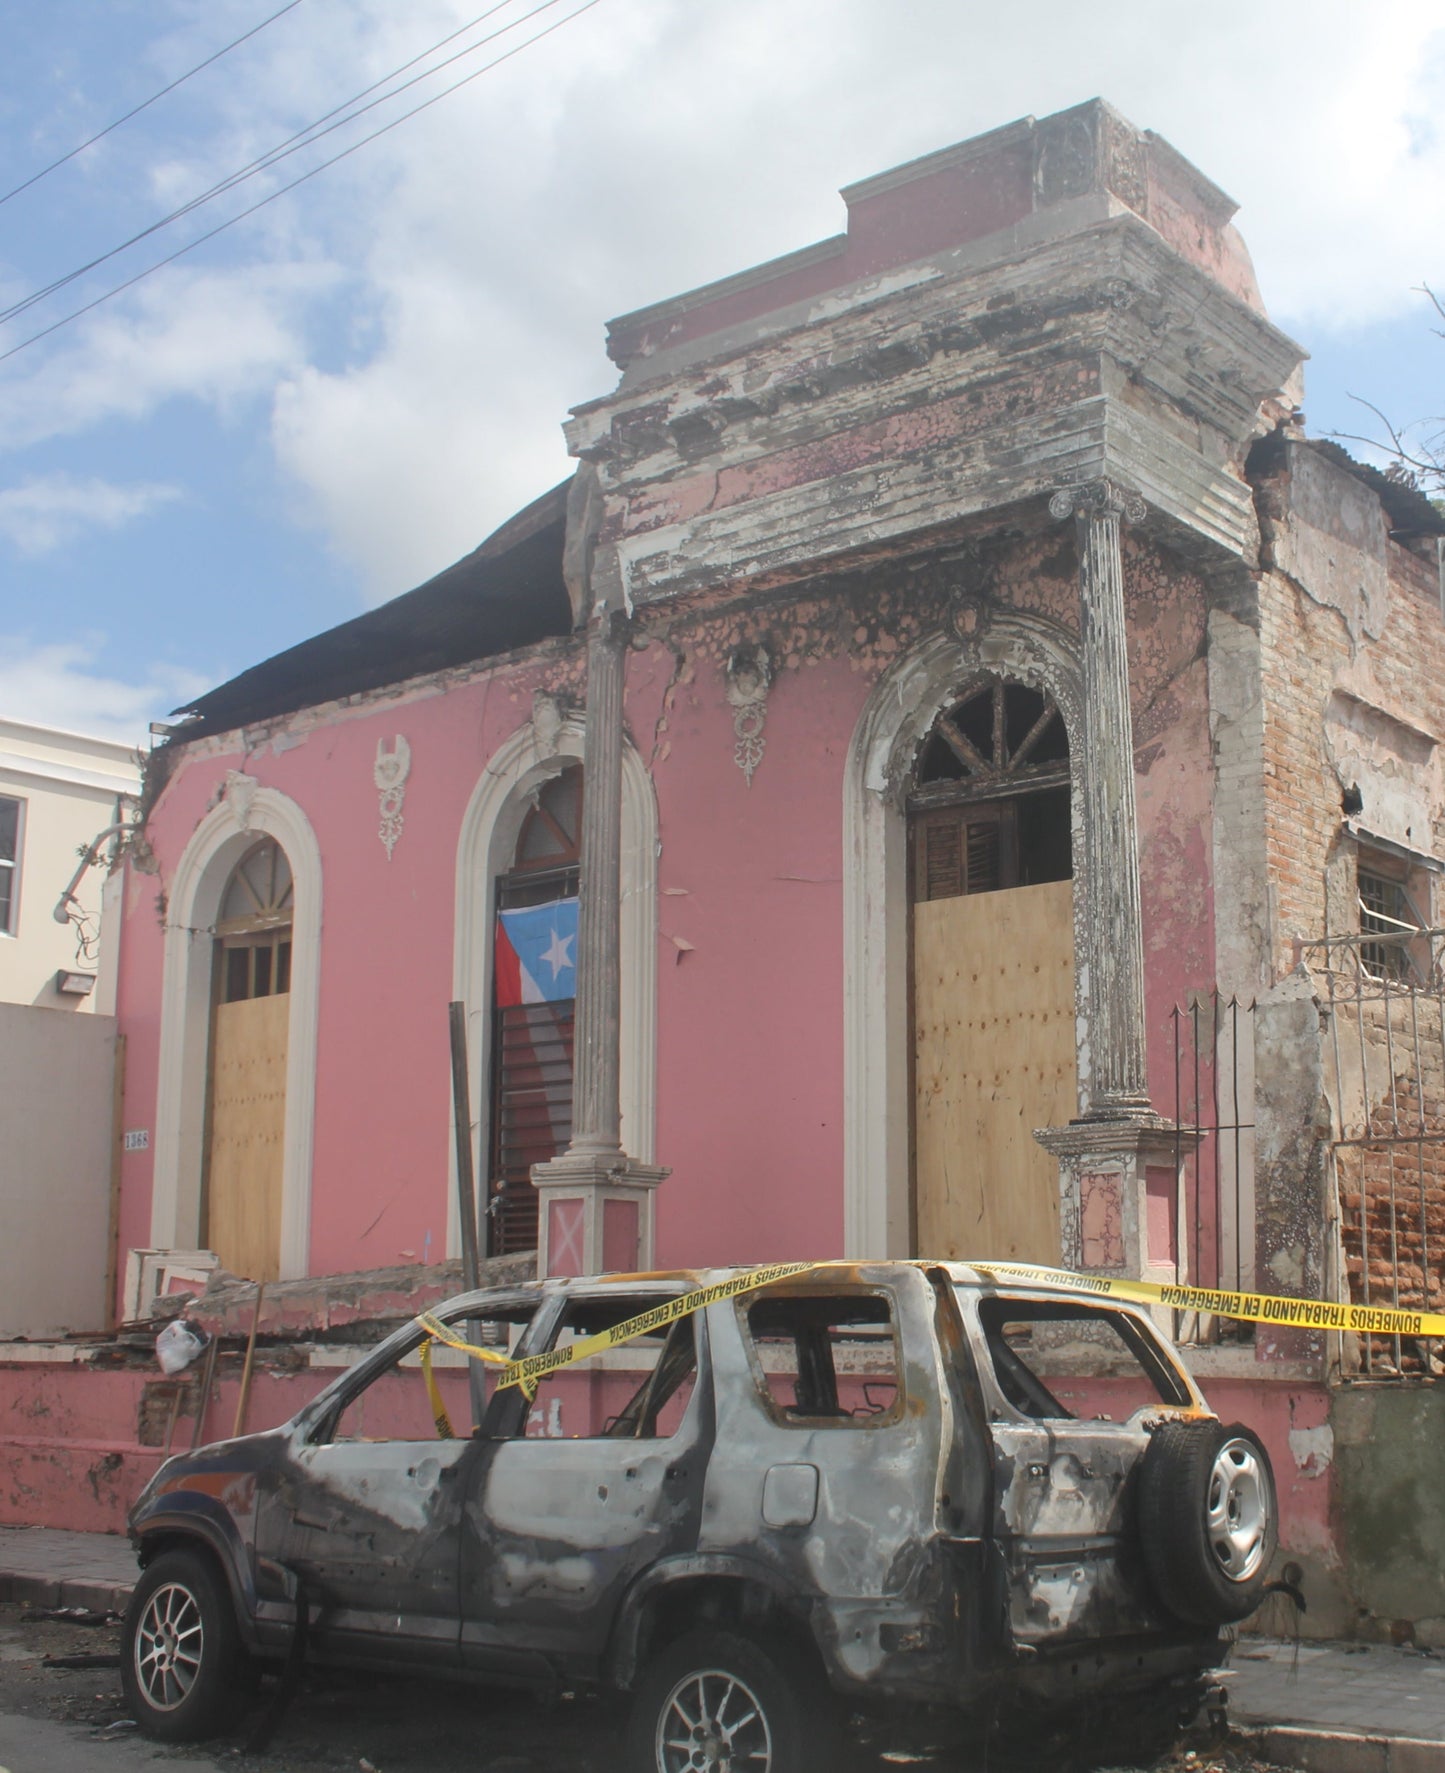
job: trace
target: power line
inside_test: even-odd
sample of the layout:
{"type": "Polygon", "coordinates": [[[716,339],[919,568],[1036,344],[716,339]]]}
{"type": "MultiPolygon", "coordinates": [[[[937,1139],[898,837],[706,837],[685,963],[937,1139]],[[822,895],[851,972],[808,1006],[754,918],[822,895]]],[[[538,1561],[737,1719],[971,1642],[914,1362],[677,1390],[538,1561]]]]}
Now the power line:
{"type": "Polygon", "coordinates": [[[287,4],[252,28],[208,57],[74,148],[34,174],[0,197],[0,206],[32,186],[174,90],[300,4],[302,0],[289,0],[287,4]]]}
{"type": "Polygon", "coordinates": [[[172,253],[0,354],[2,363],[132,287],[324,171],[525,50],[599,4],[601,0],[586,0],[571,13],[547,25],[541,31],[389,122],[172,253]]]}
{"type": "Polygon", "coordinates": [[[560,0],[542,0],[533,9],[363,106],[359,101],[511,4],[513,0],[499,0],[484,12],[277,145],[120,244],[0,311],[0,324],[6,323],[125,251],[254,176],[365,114],[483,47],[556,4],[560,0]]]}

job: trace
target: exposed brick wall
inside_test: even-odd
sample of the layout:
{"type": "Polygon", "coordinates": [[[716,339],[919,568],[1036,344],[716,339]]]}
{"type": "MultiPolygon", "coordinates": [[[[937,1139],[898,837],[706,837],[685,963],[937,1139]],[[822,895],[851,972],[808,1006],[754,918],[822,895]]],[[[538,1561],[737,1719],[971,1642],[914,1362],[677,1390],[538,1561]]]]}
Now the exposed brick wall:
{"type": "MultiPolygon", "coordinates": [[[[1338,1007],[1334,1012],[1343,1074],[1341,1114],[1345,1136],[1370,1142],[1340,1146],[1336,1158],[1345,1272],[1351,1300],[1436,1310],[1445,1308],[1445,1043],[1439,998],[1394,993],[1374,1001],[1338,1007]]],[[[1392,1341],[1375,1339],[1372,1354],[1392,1358],[1392,1341]]]]}
{"type": "MultiPolygon", "coordinates": [[[[1275,968],[1280,977],[1294,964],[1294,939],[1317,940],[1325,934],[1344,935],[1355,929],[1352,845],[1341,841],[1341,784],[1332,763],[1326,732],[1326,711],[1337,690],[1387,714],[1418,734],[1445,737],[1445,630],[1433,566],[1391,541],[1387,547],[1388,601],[1378,633],[1367,631],[1347,608],[1330,607],[1282,572],[1267,572],[1260,580],[1260,631],[1264,705],[1263,777],[1275,968]]],[[[1412,834],[1413,846],[1436,855],[1445,854],[1445,812],[1436,793],[1429,829],[1412,834]]]]}

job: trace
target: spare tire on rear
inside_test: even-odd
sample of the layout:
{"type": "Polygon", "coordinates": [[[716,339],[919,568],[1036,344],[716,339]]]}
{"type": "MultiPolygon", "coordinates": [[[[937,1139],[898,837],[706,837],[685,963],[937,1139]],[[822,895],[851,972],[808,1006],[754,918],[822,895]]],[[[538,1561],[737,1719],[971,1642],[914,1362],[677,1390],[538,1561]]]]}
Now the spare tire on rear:
{"type": "Polygon", "coordinates": [[[1247,1428],[1211,1420],[1167,1421],[1154,1432],[1139,1477],[1139,1523],[1144,1562],[1161,1603],[1179,1620],[1192,1625],[1215,1626],[1237,1622],[1255,1610],[1263,1596],[1277,1544],[1278,1526],[1276,1490],[1269,1458],[1257,1436],[1247,1428]]]}

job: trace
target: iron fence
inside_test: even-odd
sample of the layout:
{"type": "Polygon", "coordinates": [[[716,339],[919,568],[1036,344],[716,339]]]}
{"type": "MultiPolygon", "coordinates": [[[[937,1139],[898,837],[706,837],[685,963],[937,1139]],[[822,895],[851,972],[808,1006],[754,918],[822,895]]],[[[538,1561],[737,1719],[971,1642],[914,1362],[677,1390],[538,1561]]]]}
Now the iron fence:
{"type": "MultiPolygon", "coordinates": [[[[1445,931],[1404,926],[1386,930],[1377,922],[1365,932],[1300,945],[1300,954],[1316,981],[1326,1019],[1326,1087],[1331,1109],[1330,1151],[1338,1208],[1338,1260],[1341,1296],[1352,1302],[1431,1311],[1445,1310],[1442,1261],[1445,1257],[1445,931]]],[[[1345,1348],[1344,1368],[1367,1377],[1435,1377],[1445,1372],[1440,1340],[1368,1336],[1345,1348]]]]}
{"type": "MultiPolygon", "coordinates": [[[[1254,1058],[1255,1004],[1213,989],[1192,992],[1171,1014],[1174,1122],[1176,1147],[1175,1252],[1180,1275],[1196,1285],[1239,1291],[1249,1291],[1254,1285],[1254,1058]]],[[[1196,1338],[1216,1340],[1221,1327],[1217,1320],[1211,1323],[1184,1322],[1181,1332],[1196,1338]]]]}

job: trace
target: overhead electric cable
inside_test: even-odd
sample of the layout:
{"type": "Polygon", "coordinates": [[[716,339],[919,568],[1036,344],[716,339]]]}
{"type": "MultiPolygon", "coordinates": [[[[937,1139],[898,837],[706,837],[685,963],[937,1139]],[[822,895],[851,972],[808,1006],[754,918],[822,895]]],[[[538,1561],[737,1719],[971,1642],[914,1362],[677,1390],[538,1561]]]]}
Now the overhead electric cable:
{"type": "Polygon", "coordinates": [[[323,115],[242,168],[207,189],[120,244],[0,311],[0,323],[5,323],[198,208],[362,116],[561,2],[546,0],[468,46],[363,106],[358,102],[466,32],[511,4],[513,0],[500,0],[470,22],[323,115]]]}
{"type": "Polygon", "coordinates": [[[594,8],[601,0],[586,0],[571,13],[549,24],[532,37],[519,44],[372,132],[172,253],[0,354],[1,363],[132,287],[324,171],[474,81],[594,8]]]}
{"type": "Polygon", "coordinates": [[[76,147],[41,169],[0,197],[0,206],[31,187],[152,105],[300,4],[302,0],[289,0],[286,5],[199,63],[76,147]]]}

